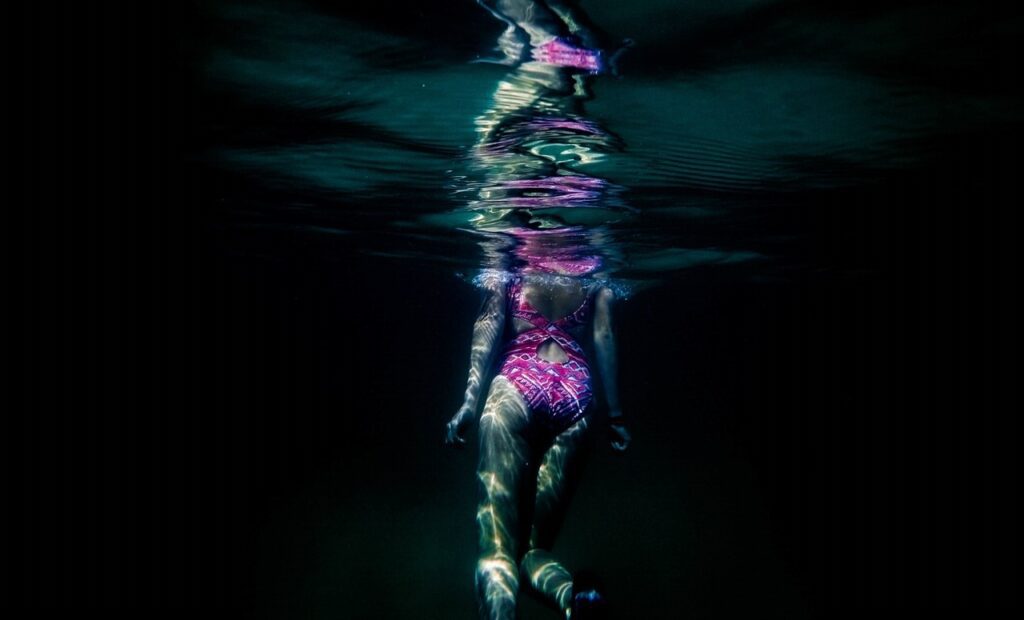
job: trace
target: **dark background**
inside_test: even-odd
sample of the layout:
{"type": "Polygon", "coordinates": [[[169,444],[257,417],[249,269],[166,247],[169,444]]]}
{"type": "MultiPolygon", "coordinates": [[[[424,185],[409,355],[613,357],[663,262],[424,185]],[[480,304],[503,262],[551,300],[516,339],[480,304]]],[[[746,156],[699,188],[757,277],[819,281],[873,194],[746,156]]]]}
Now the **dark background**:
{"type": "MultiPolygon", "coordinates": [[[[15,326],[10,482],[9,601],[29,606],[237,607],[259,617],[306,611],[353,617],[472,617],[472,451],[451,454],[440,447],[442,425],[458,404],[476,293],[463,283],[411,263],[359,255],[337,241],[238,232],[215,200],[223,180],[183,156],[207,140],[189,58],[176,55],[175,38],[202,29],[185,6],[172,9],[44,7],[17,20],[25,37],[14,65],[25,112],[8,124],[28,166],[9,171],[22,199],[10,198],[11,230],[28,248],[10,262],[21,319],[15,326]]],[[[937,156],[928,168],[905,170],[863,190],[817,194],[789,214],[810,268],[781,283],[699,270],[624,304],[619,316],[624,400],[634,422],[635,445],[622,459],[598,454],[574,506],[563,546],[603,575],[620,618],[678,609],[709,618],[764,612],[803,617],[887,608],[984,610],[1018,606],[1016,479],[1017,277],[1016,258],[1019,127],[999,126],[922,145],[937,156]]],[[[962,87],[1019,91],[1017,50],[979,46],[984,59],[962,87]]],[[[381,19],[387,7],[358,9],[368,20],[381,19]]],[[[428,17],[413,10],[409,27],[428,17]]]]}

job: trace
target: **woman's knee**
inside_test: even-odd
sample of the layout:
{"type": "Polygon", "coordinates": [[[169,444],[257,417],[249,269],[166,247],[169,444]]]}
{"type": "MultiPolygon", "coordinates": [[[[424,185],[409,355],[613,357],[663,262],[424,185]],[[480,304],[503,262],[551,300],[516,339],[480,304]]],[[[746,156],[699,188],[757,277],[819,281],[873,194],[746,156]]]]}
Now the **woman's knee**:
{"type": "Polygon", "coordinates": [[[490,599],[501,597],[509,597],[514,598],[518,590],[519,578],[519,568],[510,556],[502,554],[482,557],[478,561],[475,576],[475,582],[481,596],[490,599]]]}
{"type": "Polygon", "coordinates": [[[520,569],[525,570],[539,560],[543,559],[547,555],[548,551],[540,547],[536,546],[531,542],[530,546],[522,556],[519,562],[520,569]]]}
{"type": "Polygon", "coordinates": [[[550,550],[536,546],[524,554],[519,564],[520,577],[542,590],[554,580],[560,581],[571,580],[571,575],[560,562],[555,559],[550,550]]]}

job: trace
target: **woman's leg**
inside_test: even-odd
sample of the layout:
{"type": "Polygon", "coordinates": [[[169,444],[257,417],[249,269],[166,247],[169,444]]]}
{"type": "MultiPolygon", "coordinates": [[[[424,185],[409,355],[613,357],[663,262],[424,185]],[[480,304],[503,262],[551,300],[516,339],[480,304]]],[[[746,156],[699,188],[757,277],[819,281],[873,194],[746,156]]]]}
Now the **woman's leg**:
{"type": "Polygon", "coordinates": [[[477,0],[480,4],[489,10],[500,19],[521,30],[527,34],[531,45],[539,45],[554,37],[566,35],[568,31],[560,16],[556,13],[541,0],[477,0]]]}
{"type": "Polygon", "coordinates": [[[571,605],[573,581],[570,572],[552,556],[550,550],[563,522],[569,499],[574,491],[586,450],[587,431],[590,424],[589,417],[585,417],[557,436],[545,455],[537,474],[537,491],[533,522],[528,549],[520,564],[521,573],[537,591],[561,610],[567,610],[571,605]]]}
{"type": "Polygon", "coordinates": [[[529,466],[530,448],[527,433],[529,410],[520,393],[505,377],[498,375],[492,382],[479,424],[480,444],[480,459],[477,473],[481,491],[481,499],[477,514],[480,554],[476,572],[476,588],[482,618],[493,620],[514,618],[518,588],[517,554],[520,529],[520,515],[519,504],[529,466]]]}
{"type": "Polygon", "coordinates": [[[571,33],[579,37],[585,47],[596,49],[608,49],[611,43],[610,37],[594,23],[580,5],[580,0],[544,0],[551,10],[559,16],[571,33]]]}

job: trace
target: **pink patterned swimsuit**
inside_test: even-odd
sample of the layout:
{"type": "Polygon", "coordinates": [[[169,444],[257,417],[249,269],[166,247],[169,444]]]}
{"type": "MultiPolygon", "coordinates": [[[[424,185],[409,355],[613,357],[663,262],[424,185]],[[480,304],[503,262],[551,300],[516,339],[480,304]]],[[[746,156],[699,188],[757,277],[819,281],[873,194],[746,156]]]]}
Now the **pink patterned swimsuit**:
{"type": "Polygon", "coordinates": [[[583,417],[593,397],[590,371],[583,349],[566,330],[584,324],[590,309],[592,296],[590,292],[576,311],[556,321],[550,321],[528,303],[523,294],[522,278],[516,278],[511,284],[509,294],[512,316],[528,321],[535,327],[517,335],[506,347],[503,362],[499,374],[505,376],[521,393],[532,411],[544,425],[556,433],[566,429],[583,417]],[[537,354],[538,348],[549,339],[555,341],[564,351],[569,360],[563,363],[545,361],[537,354]]]}

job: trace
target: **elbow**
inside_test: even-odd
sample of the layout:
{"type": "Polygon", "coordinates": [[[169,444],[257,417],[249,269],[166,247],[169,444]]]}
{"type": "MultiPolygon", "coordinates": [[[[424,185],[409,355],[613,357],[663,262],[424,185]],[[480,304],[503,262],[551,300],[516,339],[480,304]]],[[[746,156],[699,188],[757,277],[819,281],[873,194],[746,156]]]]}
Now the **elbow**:
{"type": "Polygon", "coordinates": [[[493,299],[485,305],[478,317],[477,322],[480,323],[486,323],[503,322],[505,315],[504,305],[500,303],[495,303],[493,299]]]}
{"type": "Polygon", "coordinates": [[[491,323],[497,325],[502,325],[505,320],[505,314],[503,309],[497,309],[487,314],[487,320],[491,323]]]}
{"type": "Polygon", "coordinates": [[[485,312],[477,318],[475,328],[479,330],[483,330],[487,332],[496,332],[500,330],[504,324],[505,318],[504,312],[499,310],[485,312]]]}

